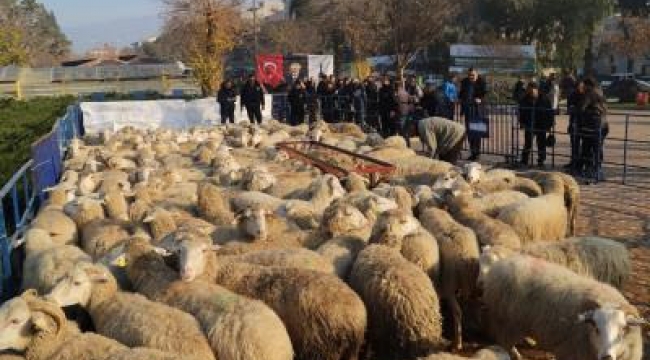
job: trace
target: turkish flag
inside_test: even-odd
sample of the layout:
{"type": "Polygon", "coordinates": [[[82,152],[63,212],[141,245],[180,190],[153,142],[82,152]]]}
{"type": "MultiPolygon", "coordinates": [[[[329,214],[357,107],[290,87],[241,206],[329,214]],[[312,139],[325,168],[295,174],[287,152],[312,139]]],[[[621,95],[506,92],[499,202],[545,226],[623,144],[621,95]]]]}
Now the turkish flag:
{"type": "Polygon", "coordinates": [[[266,87],[274,89],[284,81],[283,56],[281,55],[258,55],[257,58],[257,72],[256,72],[258,81],[266,87]]]}

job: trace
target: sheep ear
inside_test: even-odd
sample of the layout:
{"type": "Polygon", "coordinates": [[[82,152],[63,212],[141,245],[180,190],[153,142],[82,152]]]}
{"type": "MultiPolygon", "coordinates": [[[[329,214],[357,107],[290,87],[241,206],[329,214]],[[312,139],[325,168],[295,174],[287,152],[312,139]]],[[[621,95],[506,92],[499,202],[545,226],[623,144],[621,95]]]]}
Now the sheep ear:
{"type": "Polygon", "coordinates": [[[40,312],[34,312],[31,317],[31,321],[34,329],[37,332],[44,332],[48,333],[56,331],[56,324],[51,317],[47,316],[45,313],[38,311],[40,312]]]}
{"type": "Polygon", "coordinates": [[[641,326],[649,324],[649,323],[646,319],[639,317],[632,316],[628,316],[626,320],[628,325],[631,326],[641,326]]]}

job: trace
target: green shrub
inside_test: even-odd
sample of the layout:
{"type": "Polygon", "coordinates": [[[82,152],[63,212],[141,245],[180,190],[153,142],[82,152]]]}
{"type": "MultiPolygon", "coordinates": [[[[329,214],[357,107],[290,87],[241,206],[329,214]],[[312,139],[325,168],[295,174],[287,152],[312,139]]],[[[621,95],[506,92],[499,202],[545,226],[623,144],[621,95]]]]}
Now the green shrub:
{"type": "Polygon", "coordinates": [[[0,186],[4,185],[15,171],[30,158],[31,144],[50,131],[55,121],[65,113],[68,105],[74,103],[75,98],[71,96],[59,97],[37,98],[25,101],[20,101],[9,99],[0,99],[0,186]]]}

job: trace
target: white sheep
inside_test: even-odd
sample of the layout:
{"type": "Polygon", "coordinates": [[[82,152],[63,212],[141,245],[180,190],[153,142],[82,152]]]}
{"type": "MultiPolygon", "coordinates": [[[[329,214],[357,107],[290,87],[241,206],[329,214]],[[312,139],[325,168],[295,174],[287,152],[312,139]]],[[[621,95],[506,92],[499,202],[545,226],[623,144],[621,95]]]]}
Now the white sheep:
{"type": "Polygon", "coordinates": [[[438,297],[428,276],[419,268],[402,257],[397,251],[381,245],[370,245],[359,253],[351,272],[349,282],[351,287],[361,296],[368,310],[368,344],[372,352],[393,358],[410,358],[423,355],[442,348],[442,320],[438,297]]]}
{"type": "Polygon", "coordinates": [[[197,194],[199,215],[204,219],[218,225],[226,225],[232,223],[234,219],[234,215],[231,209],[227,198],[224,196],[219,188],[209,183],[203,183],[199,185],[197,194]]]}
{"type": "Polygon", "coordinates": [[[563,266],[583,276],[587,276],[621,289],[630,275],[631,267],[628,249],[624,245],[616,241],[597,237],[579,237],[553,243],[534,243],[516,251],[501,246],[485,247],[480,260],[482,269],[503,259],[519,253],[525,255],[537,258],[563,266]]]}
{"type": "Polygon", "coordinates": [[[76,244],[78,241],[78,231],[75,222],[62,211],[60,210],[46,208],[39,212],[30,225],[32,228],[36,228],[44,230],[51,236],[54,243],[59,244],[76,244]]]}
{"type": "MultiPolygon", "coordinates": [[[[154,251],[148,243],[136,240],[130,243],[126,254],[127,272],[136,289],[151,299],[185,311],[195,316],[208,340],[218,360],[256,360],[260,359],[281,360],[293,360],[293,349],[286,329],[276,314],[262,302],[243,297],[212,283],[201,281],[180,282],[177,274],[165,264],[163,258],[154,251]]],[[[193,248],[192,250],[203,251],[208,248],[193,248]]]]}
{"type": "Polygon", "coordinates": [[[91,257],[77,247],[72,245],[64,245],[55,243],[49,234],[43,230],[36,228],[31,228],[25,232],[24,236],[16,245],[25,244],[25,259],[23,265],[23,272],[22,289],[34,289],[40,294],[45,294],[49,292],[77,263],[84,262],[91,262],[91,257]]]}
{"type": "Polygon", "coordinates": [[[61,306],[81,305],[88,310],[98,333],[118,341],[130,347],[147,347],[178,354],[194,356],[199,359],[214,360],[214,355],[196,320],[189,314],[159,303],[151,301],[140,295],[119,291],[115,279],[104,266],[92,264],[80,264],[56,285],[48,297],[61,306]]]}
{"type": "Polygon", "coordinates": [[[122,224],[112,220],[100,219],[101,220],[96,220],[84,226],[82,233],[81,248],[94,259],[97,260],[107,254],[110,250],[119,245],[128,239],[130,235],[126,228],[122,224]]]}
{"type": "Polygon", "coordinates": [[[367,244],[365,241],[355,236],[339,236],[326,241],[316,248],[316,252],[334,266],[337,276],[342,279],[347,279],[350,271],[358,254],[367,244]]]}
{"type": "Polygon", "coordinates": [[[268,168],[262,165],[256,165],[245,170],[242,175],[241,184],[244,190],[251,191],[267,191],[275,185],[277,181],[276,177],[268,170],[268,168]]]}
{"type": "Polygon", "coordinates": [[[436,237],[440,253],[440,274],[437,283],[442,298],[448,301],[451,308],[454,327],[453,349],[462,349],[462,310],[458,299],[471,299],[475,296],[476,286],[479,270],[479,247],[476,236],[472,230],[456,222],[446,211],[435,208],[430,208],[421,213],[419,219],[423,227],[436,237]]]}
{"type": "Polygon", "coordinates": [[[522,244],[538,241],[559,241],[566,237],[569,222],[567,209],[565,202],[564,184],[561,178],[556,177],[552,179],[548,179],[548,187],[553,186],[552,190],[549,189],[543,196],[527,199],[504,208],[499,212],[498,219],[511,226],[515,232],[519,235],[522,244]]]}
{"type": "Polygon", "coordinates": [[[478,360],[511,360],[508,352],[501,348],[496,346],[488,347],[489,348],[482,349],[477,352],[471,357],[465,357],[458,355],[446,353],[441,353],[433,354],[423,358],[419,358],[418,360],[465,360],[469,359],[478,360]]]}
{"type": "Polygon", "coordinates": [[[538,349],[551,352],[558,359],[589,360],[593,359],[638,360],[642,358],[642,346],[643,342],[639,325],[644,323],[636,309],[613,287],[579,275],[561,266],[549,263],[539,259],[518,255],[499,261],[481,274],[482,300],[488,332],[493,336],[499,345],[510,351],[515,359],[521,358],[514,346],[529,336],[534,340],[538,349]]]}

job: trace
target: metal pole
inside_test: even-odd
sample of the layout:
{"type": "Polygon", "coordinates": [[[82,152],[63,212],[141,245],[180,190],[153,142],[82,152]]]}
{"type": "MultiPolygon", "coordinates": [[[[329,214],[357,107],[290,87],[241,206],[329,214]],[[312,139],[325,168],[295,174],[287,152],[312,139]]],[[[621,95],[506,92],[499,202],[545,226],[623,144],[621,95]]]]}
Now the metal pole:
{"type": "MultiPolygon", "coordinates": [[[[625,117],[625,137],[623,140],[623,185],[627,185],[627,148],[628,132],[630,129],[630,114],[626,114],[625,117]]],[[[598,149],[600,149],[600,144],[598,144],[598,149]]]]}

